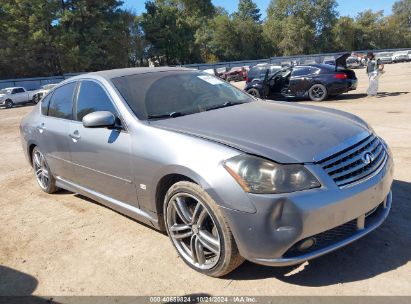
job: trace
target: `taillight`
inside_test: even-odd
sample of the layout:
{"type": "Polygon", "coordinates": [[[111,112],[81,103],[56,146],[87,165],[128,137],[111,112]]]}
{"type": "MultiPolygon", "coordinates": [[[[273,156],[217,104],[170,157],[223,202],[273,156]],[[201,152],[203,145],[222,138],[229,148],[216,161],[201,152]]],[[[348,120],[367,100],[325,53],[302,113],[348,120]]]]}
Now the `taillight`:
{"type": "Polygon", "coordinates": [[[337,79],[347,79],[347,75],[343,73],[338,73],[333,76],[337,79]]]}

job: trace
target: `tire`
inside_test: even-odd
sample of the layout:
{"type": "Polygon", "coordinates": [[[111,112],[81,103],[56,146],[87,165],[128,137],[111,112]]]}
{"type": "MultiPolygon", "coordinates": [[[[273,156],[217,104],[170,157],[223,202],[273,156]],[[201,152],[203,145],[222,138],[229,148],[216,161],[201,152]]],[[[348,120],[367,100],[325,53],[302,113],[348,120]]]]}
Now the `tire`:
{"type": "Polygon", "coordinates": [[[321,84],[315,84],[309,89],[308,93],[309,97],[312,101],[323,101],[327,98],[328,94],[327,90],[325,86],[321,84]]]}
{"type": "Polygon", "coordinates": [[[190,182],[182,181],[175,184],[169,189],[165,197],[164,206],[164,217],[166,229],[172,243],[179,255],[186,264],[193,269],[203,274],[214,277],[221,277],[231,272],[243,263],[244,259],[240,255],[236,244],[226,219],[213,199],[197,184],[190,182]]]}
{"type": "Polygon", "coordinates": [[[5,106],[8,110],[9,109],[13,107],[14,106],[14,102],[13,104],[12,100],[8,99],[7,101],[6,99],[5,106]]]}
{"type": "Polygon", "coordinates": [[[42,152],[36,146],[32,152],[32,163],[36,179],[41,189],[45,192],[50,194],[55,192],[58,190],[55,179],[51,172],[46,160],[42,152]]]}
{"type": "Polygon", "coordinates": [[[260,94],[258,90],[254,88],[250,89],[246,92],[249,94],[257,98],[260,98],[260,94]]]}

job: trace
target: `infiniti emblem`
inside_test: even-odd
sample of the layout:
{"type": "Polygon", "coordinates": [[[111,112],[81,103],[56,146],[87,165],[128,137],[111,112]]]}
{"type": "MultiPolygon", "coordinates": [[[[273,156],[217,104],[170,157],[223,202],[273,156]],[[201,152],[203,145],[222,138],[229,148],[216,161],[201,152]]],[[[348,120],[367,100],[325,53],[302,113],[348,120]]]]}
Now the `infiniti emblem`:
{"type": "Polygon", "coordinates": [[[374,159],[374,155],[370,152],[366,151],[368,152],[363,153],[362,157],[362,161],[367,165],[371,163],[374,159]]]}

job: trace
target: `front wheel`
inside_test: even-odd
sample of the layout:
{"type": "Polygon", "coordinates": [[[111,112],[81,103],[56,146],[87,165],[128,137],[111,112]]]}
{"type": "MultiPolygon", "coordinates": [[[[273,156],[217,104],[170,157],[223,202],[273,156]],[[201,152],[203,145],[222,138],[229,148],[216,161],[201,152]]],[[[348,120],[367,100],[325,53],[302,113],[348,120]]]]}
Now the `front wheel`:
{"type": "Polygon", "coordinates": [[[260,94],[258,90],[254,88],[250,89],[246,92],[249,94],[257,98],[260,98],[260,94]]]}
{"type": "Polygon", "coordinates": [[[314,84],[309,90],[309,98],[313,101],[324,101],[327,97],[328,94],[327,89],[324,85],[320,84],[314,84]]]}
{"type": "Polygon", "coordinates": [[[12,108],[14,104],[13,103],[11,100],[7,100],[5,103],[5,107],[8,109],[12,108]]]}
{"type": "Polygon", "coordinates": [[[239,254],[235,241],[226,220],[214,200],[198,185],[190,182],[183,181],[175,184],[169,189],[166,195],[164,206],[164,216],[167,232],[171,240],[179,255],[188,266],[201,273],[214,277],[220,277],[232,271],[240,265],[244,260],[239,254]]]}

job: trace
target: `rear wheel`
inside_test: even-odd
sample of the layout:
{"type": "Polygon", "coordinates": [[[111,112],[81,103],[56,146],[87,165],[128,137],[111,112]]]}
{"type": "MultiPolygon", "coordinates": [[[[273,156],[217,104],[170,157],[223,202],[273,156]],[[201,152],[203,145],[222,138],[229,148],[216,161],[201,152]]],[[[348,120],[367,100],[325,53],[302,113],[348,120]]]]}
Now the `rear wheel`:
{"type": "Polygon", "coordinates": [[[32,153],[32,161],[36,179],[41,189],[45,192],[50,194],[55,192],[59,189],[56,186],[55,180],[50,170],[46,160],[44,156],[40,150],[35,146],[32,153]]]}
{"type": "Polygon", "coordinates": [[[260,94],[258,90],[254,88],[250,89],[246,92],[249,94],[255,97],[260,98],[260,94]]]}
{"type": "Polygon", "coordinates": [[[6,108],[8,109],[12,108],[14,104],[13,103],[11,100],[6,100],[5,105],[6,108]]]}
{"type": "Polygon", "coordinates": [[[186,264],[198,272],[215,277],[220,277],[230,272],[239,266],[244,260],[239,254],[237,247],[230,229],[224,217],[219,208],[212,198],[198,185],[190,182],[178,182],[171,187],[166,194],[164,208],[164,214],[167,232],[173,244],[180,256],[186,264]]]}
{"type": "Polygon", "coordinates": [[[322,101],[326,99],[328,94],[327,90],[325,86],[321,84],[314,84],[309,90],[309,98],[313,101],[322,101]]]}

